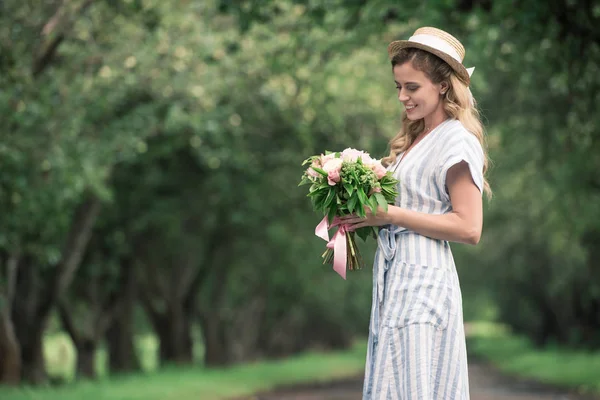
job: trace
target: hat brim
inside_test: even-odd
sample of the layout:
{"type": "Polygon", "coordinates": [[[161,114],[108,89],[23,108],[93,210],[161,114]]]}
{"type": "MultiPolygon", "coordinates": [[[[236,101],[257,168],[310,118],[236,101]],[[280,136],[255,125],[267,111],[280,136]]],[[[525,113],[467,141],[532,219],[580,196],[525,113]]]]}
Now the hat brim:
{"type": "Polygon", "coordinates": [[[399,40],[390,43],[388,47],[388,54],[390,59],[397,55],[401,49],[410,48],[417,48],[431,53],[442,59],[451,66],[451,67],[456,73],[468,86],[470,82],[470,77],[468,72],[464,65],[449,55],[432,47],[419,43],[406,40],[399,40]]]}

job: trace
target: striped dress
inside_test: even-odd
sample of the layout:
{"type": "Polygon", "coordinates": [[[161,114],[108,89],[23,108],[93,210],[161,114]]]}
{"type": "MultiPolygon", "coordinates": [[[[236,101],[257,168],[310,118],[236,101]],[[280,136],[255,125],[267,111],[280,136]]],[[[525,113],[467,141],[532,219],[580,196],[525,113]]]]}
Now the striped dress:
{"type": "MultiPolygon", "coordinates": [[[[448,241],[432,239],[395,225],[387,225],[380,228],[374,264],[373,293],[363,400],[435,400],[469,400],[468,373],[460,286],[451,250],[448,241]]],[[[444,214],[453,210],[445,183],[448,168],[462,161],[467,161],[474,182],[482,193],[483,185],[483,151],[477,139],[458,120],[448,119],[433,130],[414,146],[403,160],[388,167],[400,181],[396,205],[406,209],[432,214],[444,214]]]]}

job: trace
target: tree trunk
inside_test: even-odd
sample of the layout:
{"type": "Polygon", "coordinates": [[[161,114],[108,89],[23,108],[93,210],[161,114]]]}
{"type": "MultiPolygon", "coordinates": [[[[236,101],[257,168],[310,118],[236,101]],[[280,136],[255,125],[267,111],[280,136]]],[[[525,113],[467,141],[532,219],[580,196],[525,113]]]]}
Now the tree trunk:
{"type": "Polygon", "coordinates": [[[73,7],[69,2],[65,2],[58,8],[56,12],[45,25],[41,33],[43,37],[51,37],[47,40],[42,40],[41,47],[35,57],[32,69],[33,76],[35,77],[42,73],[50,64],[56,53],[59,46],[74,27],[77,17],[81,16],[87,10],[94,0],[87,0],[77,6],[73,7]]]}
{"type": "Polygon", "coordinates": [[[161,365],[172,363],[180,365],[184,365],[193,363],[193,342],[191,332],[190,317],[186,315],[182,310],[173,310],[161,318],[161,324],[157,327],[157,331],[160,341],[160,359],[161,365]]]}
{"type": "Polygon", "coordinates": [[[22,364],[21,363],[22,378],[34,384],[44,383],[47,379],[43,349],[43,335],[49,314],[71,282],[85,252],[91,235],[92,229],[100,210],[100,202],[97,198],[90,196],[82,202],[75,212],[63,248],[61,261],[49,271],[50,275],[42,276],[41,268],[33,263],[33,260],[25,255],[20,265],[17,277],[17,289],[11,314],[16,334],[21,344],[22,364]]]}
{"type": "Polygon", "coordinates": [[[10,315],[6,312],[9,309],[0,307],[0,384],[16,385],[20,383],[21,375],[21,352],[19,343],[15,334],[14,327],[10,315]]]}
{"type": "Polygon", "coordinates": [[[93,228],[100,212],[101,207],[101,203],[99,199],[93,195],[88,195],[76,209],[72,218],[71,225],[63,246],[61,260],[57,266],[49,289],[41,299],[40,303],[37,310],[39,315],[44,318],[49,314],[52,308],[59,300],[70,285],[87,249],[91,237],[93,232],[93,228]]]}
{"type": "MultiPolygon", "coordinates": [[[[105,335],[108,328],[118,313],[116,311],[117,306],[116,299],[109,305],[102,305],[99,299],[95,298],[90,300],[90,302],[87,313],[87,321],[80,318],[78,322],[75,317],[66,300],[61,300],[58,305],[59,316],[64,329],[68,332],[74,344],[77,351],[77,355],[76,374],[77,378],[82,378],[95,379],[97,375],[95,368],[95,357],[98,344],[105,335]]],[[[92,286],[84,286],[89,290],[93,291],[92,286]]]]}
{"type": "Polygon", "coordinates": [[[205,353],[205,365],[211,367],[223,366],[231,363],[231,359],[229,349],[227,337],[227,327],[221,312],[227,292],[227,280],[231,271],[230,262],[231,253],[224,236],[227,230],[219,230],[215,244],[207,260],[208,265],[217,266],[213,268],[213,278],[206,303],[201,308],[199,315],[204,337],[205,353]]]}
{"type": "Polygon", "coordinates": [[[194,313],[194,289],[197,278],[183,291],[189,294],[184,296],[179,290],[169,290],[160,285],[160,271],[151,260],[143,265],[149,270],[144,274],[145,282],[140,288],[140,299],[147,314],[160,341],[159,350],[159,357],[161,366],[168,363],[185,364],[191,364],[193,360],[193,343],[191,331],[191,320],[194,313]],[[160,299],[164,307],[157,306],[156,299],[160,299]]]}
{"type": "Polygon", "coordinates": [[[203,313],[200,318],[204,339],[205,351],[204,362],[207,367],[217,367],[229,365],[230,361],[224,322],[222,322],[218,312],[209,312],[207,313],[203,313]]]}
{"type": "MultiPolygon", "coordinates": [[[[191,333],[192,319],[196,314],[197,307],[196,298],[200,286],[206,281],[207,275],[211,272],[211,268],[198,268],[199,261],[195,259],[188,259],[183,262],[187,267],[175,272],[170,268],[167,273],[172,276],[161,275],[161,270],[152,255],[148,251],[154,238],[152,234],[148,234],[148,239],[141,241],[137,248],[138,259],[143,260],[144,271],[140,276],[143,282],[140,288],[140,299],[147,313],[160,340],[160,356],[161,364],[173,362],[180,364],[188,364],[193,362],[193,342],[191,333]],[[166,312],[156,303],[157,298],[166,308],[166,312]],[[172,285],[164,285],[164,281],[172,281],[172,285]]],[[[220,310],[217,304],[222,304],[225,293],[228,270],[216,261],[226,255],[231,256],[227,243],[231,231],[229,226],[220,224],[206,245],[208,253],[203,263],[210,266],[216,265],[214,272],[215,278],[212,282],[210,300],[206,302],[206,310],[220,310]]],[[[219,331],[216,335],[209,333],[211,343],[218,338],[224,340],[219,331]]],[[[217,351],[226,350],[223,342],[217,351]]],[[[227,362],[215,362],[210,365],[222,365],[227,362]]],[[[215,360],[219,358],[211,353],[210,360],[215,360]]],[[[222,330],[220,323],[217,329],[222,330]]],[[[207,351],[213,351],[206,346],[207,351]]],[[[208,324],[212,328],[215,324],[208,324]]]]}
{"type": "Polygon", "coordinates": [[[15,332],[15,327],[12,320],[12,312],[16,289],[16,281],[20,258],[19,252],[6,256],[6,278],[4,287],[0,286],[0,384],[16,385],[20,383],[21,379],[21,352],[20,345],[15,332]]]}
{"type": "Polygon", "coordinates": [[[43,348],[43,334],[45,326],[45,321],[39,321],[38,323],[32,324],[31,329],[25,332],[23,332],[25,336],[19,335],[22,345],[22,376],[24,380],[33,384],[39,384],[43,383],[47,380],[47,376],[43,348]]]}
{"type": "Polygon", "coordinates": [[[20,264],[16,282],[16,292],[19,296],[15,296],[11,311],[11,318],[15,334],[19,341],[21,348],[21,378],[31,383],[41,383],[45,381],[46,375],[43,354],[42,339],[46,321],[37,314],[39,299],[43,285],[39,268],[34,267],[32,257],[25,256],[20,264]]]}
{"type": "Polygon", "coordinates": [[[91,379],[95,379],[96,377],[95,359],[97,347],[97,342],[93,340],[83,340],[76,345],[77,352],[76,375],[78,379],[84,378],[91,379]]]}
{"type": "Polygon", "coordinates": [[[132,372],[140,369],[140,364],[139,359],[135,350],[134,341],[135,330],[134,329],[134,312],[136,295],[135,288],[135,279],[130,279],[121,290],[125,293],[120,309],[109,328],[106,335],[108,355],[109,369],[111,373],[132,372]]]}
{"type": "MultiPolygon", "coordinates": [[[[242,304],[235,306],[235,314],[227,325],[227,332],[243,332],[243,334],[227,336],[227,349],[228,363],[233,364],[253,361],[260,357],[262,350],[260,346],[261,333],[261,329],[264,324],[266,313],[266,298],[261,292],[252,295],[248,294],[242,304]]],[[[225,336],[225,331],[222,335],[225,336]]]]}
{"type": "Polygon", "coordinates": [[[116,319],[107,332],[106,338],[107,342],[109,372],[114,373],[136,372],[142,368],[134,346],[134,336],[133,321],[124,316],[116,319]]]}

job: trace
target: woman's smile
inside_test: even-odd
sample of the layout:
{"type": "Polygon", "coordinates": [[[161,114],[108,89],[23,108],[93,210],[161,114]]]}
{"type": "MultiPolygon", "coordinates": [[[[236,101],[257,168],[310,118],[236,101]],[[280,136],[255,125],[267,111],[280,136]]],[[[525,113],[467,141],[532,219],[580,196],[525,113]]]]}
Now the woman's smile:
{"type": "Polygon", "coordinates": [[[407,113],[411,113],[417,106],[418,105],[405,105],[405,109],[407,113]]]}

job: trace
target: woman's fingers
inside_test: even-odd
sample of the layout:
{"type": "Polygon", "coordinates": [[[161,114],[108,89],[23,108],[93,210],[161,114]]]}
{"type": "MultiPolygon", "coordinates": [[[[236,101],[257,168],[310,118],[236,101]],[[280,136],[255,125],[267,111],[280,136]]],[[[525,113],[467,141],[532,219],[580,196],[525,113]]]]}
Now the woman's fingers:
{"type": "Polygon", "coordinates": [[[351,216],[353,217],[348,217],[342,218],[342,221],[346,224],[353,224],[365,221],[367,219],[365,218],[364,218],[356,216],[351,216]]]}

